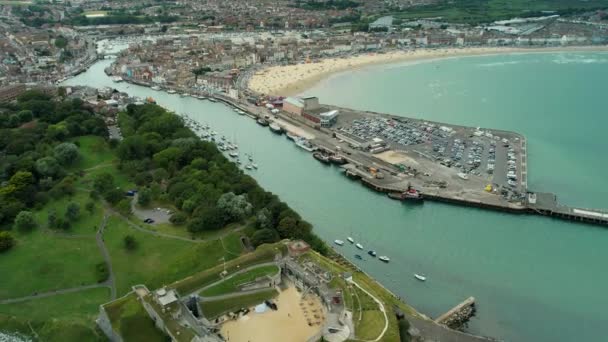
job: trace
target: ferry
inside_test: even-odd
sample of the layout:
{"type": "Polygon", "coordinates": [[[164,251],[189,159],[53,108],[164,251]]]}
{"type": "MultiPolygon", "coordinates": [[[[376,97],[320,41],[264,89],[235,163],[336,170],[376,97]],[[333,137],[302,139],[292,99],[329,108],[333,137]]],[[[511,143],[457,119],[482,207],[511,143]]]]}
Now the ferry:
{"type": "Polygon", "coordinates": [[[417,274],[414,274],[414,277],[419,280],[424,282],[424,280],[425,282],[427,278],[425,276],[417,274]]]}
{"type": "Polygon", "coordinates": [[[376,257],[377,253],[373,250],[369,250],[371,251],[368,251],[368,254],[373,257],[376,257]]]}
{"type": "Polygon", "coordinates": [[[283,130],[277,123],[273,122],[269,125],[270,130],[273,132],[278,134],[282,134],[283,132],[283,130]]]}
{"type": "Polygon", "coordinates": [[[290,132],[287,132],[286,135],[288,139],[295,141],[295,139],[299,137],[299,136],[294,133],[290,132]]]}
{"type": "Polygon", "coordinates": [[[297,146],[309,152],[314,152],[317,148],[312,145],[307,139],[301,137],[295,140],[297,146]]]}
{"type": "Polygon", "coordinates": [[[347,239],[352,245],[354,243],[354,239],[351,237],[347,237],[347,239]]]}
{"type": "Polygon", "coordinates": [[[152,86],[151,89],[157,91],[161,90],[162,89],[158,86],[152,86]]]}
{"type": "Polygon", "coordinates": [[[404,201],[410,201],[420,203],[423,201],[423,196],[419,191],[414,188],[410,186],[409,185],[407,190],[401,193],[388,193],[388,197],[399,200],[404,201]]]}
{"type": "Polygon", "coordinates": [[[391,261],[390,260],[387,256],[381,256],[377,258],[382,261],[387,263],[391,261]]]}
{"type": "Polygon", "coordinates": [[[360,243],[359,244],[358,242],[355,246],[359,249],[361,249],[362,251],[363,247],[360,243]]]}
{"type": "Polygon", "coordinates": [[[322,163],[329,164],[329,157],[324,154],[323,154],[319,152],[315,152],[314,154],[313,152],[313,157],[318,160],[322,162],[322,163]]]}
{"type": "Polygon", "coordinates": [[[345,241],[341,240],[338,239],[334,241],[335,244],[341,246],[345,245],[344,244],[344,242],[345,241]]]}

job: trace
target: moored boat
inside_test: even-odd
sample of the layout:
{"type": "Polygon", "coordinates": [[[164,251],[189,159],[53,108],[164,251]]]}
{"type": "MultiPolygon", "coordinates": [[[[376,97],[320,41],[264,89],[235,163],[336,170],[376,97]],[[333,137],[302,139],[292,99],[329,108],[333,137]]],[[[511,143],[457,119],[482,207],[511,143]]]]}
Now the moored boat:
{"type": "Polygon", "coordinates": [[[373,257],[376,257],[377,253],[373,250],[369,250],[371,251],[368,251],[368,254],[373,257]]]}
{"type": "Polygon", "coordinates": [[[414,274],[414,277],[419,280],[422,281],[426,281],[427,278],[425,276],[417,274],[414,274]]]}
{"type": "Polygon", "coordinates": [[[174,94],[177,92],[175,90],[171,89],[166,92],[169,94],[174,94]]]}
{"type": "Polygon", "coordinates": [[[346,159],[341,155],[337,154],[333,154],[329,156],[330,163],[331,162],[335,164],[341,165],[346,163],[346,159]]]}
{"type": "Polygon", "coordinates": [[[161,90],[162,89],[158,86],[152,86],[151,89],[157,91],[161,90]]]}
{"type": "Polygon", "coordinates": [[[229,156],[233,158],[237,158],[238,157],[238,153],[236,152],[231,152],[230,151],[229,156]]]}
{"type": "Polygon", "coordinates": [[[423,200],[423,196],[419,191],[414,188],[410,186],[409,186],[407,190],[401,193],[388,193],[388,197],[399,200],[403,201],[422,202],[423,200]]]}
{"type": "Polygon", "coordinates": [[[268,121],[264,120],[266,119],[260,118],[256,120],[256,121],[259,125],[264,126],[264,127],[269,125],[268,121]]]}
{"type": "Polygon", "coordinates": [[[292,140],[296,141],[294,140],[299,137],[299,136],[294,133],[288,131],[286,134],[286,137],[291,140],[292,140]]]}
{"type": "Polygon", "coordinates": [[[384,262],[388,263],[391,260],[386,256],[381,256],[379,257],[378,258],[378,259],[384,262]]]}
{"type": "Polygon", "coordinates": [[[318,160],[324,163],[329,164],[329,158],[328,156],[324,154],[319,152],[315,152],[314,154],[313,152],[313,157],[318,160]]]}
{"type": "Polygon", "coordinates": [[[341,240],[338,239],[334,241],[335,244],[340,246],[344,245],[344,241],[342,240],[341,240]]]}
{"type": "Polygon", "coordinates": [[[300,137],[295,140],[296,145],[301,148],[309,152],[314,152],[316,149],[306,138],[300,137]]]}
{"type": "Polygon", "coordinates": [[[357,248],[362,250],[363,248],[363,246],[359,243],[355,244],[355,245],[357,248]]]}
{"type": "Polygon", "coordinates": [[[347,239],[352,245],[354,243],[354,239],[351,237],[347,237],[347,239]]]}
{"type": "Polygon", "coordinates": [[[357,254],[355,254],[355,258],[361,260],[363,259],[361,255],[357,254]]]}
{"type": "Polygon", "coordinates": [[[283,132],[283,130],[280,125],[279,125],[275,122],[271,122],[273,123],[270,123],[269,127],[271,131],[278,134],[282,134],[283,132]]]}

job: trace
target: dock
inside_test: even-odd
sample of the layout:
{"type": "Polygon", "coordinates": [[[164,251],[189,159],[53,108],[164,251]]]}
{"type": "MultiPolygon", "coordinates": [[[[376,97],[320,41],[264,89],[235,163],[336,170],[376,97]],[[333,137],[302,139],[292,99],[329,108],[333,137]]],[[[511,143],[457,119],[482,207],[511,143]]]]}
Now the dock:
{"type": "Polygon", "coordinates": [[[469,297],[462,302],[451,309],[434,320],[436,324],[441,324],[449,327],[453,329],[458,329],[470,319],[475,313],[475,297],[469,297]]]}

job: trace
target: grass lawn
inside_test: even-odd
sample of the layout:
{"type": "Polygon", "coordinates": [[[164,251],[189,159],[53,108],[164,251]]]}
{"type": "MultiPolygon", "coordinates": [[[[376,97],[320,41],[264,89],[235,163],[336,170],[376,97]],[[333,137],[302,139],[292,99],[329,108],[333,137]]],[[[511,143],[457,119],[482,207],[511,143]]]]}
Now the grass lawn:
{"type": "Polygon", "coordinates": [[[110,300],[110,290],[107,288],[99,288],[86,290],[79,292],[64,294],[17,303],[9,304],[0,304],[0,314],[4,314],[30,320],[45,320],[55,318],[68,319],[87,318],[91,320],[95,317],[99,311],[99,305],[110,300]]]}
{"type": "Polygon", "coordinates": [[[77,142],[79,145],[79,150],[81,157],[70,169],[79,170],[86,169],[102,165],[118,162],[118,159],[105,140],[99,136],[82,136],[72,140],[73,142],[77,142]]]}
{"type": "Polygon", "coordinates": [[[68,238],[52,235],[38,229],[29,233],[15,233],[17,244],[14,248],[3,254],[0,264],[0,275],[10,275],[8,276],[0,276],[0,298],[12,298],[30,295],[34,293],[92,284],[96,283],[95,265],[104,261],[93,237],[88,238],[68,238]]]}
{"type": "Polygon", "coordinates": [[[75,185],[78,187],[86,188],[87,189],[92,190],[93,182],[96,176],[103,173],[108,173],[112,175],[114,179],[114,184],[118,187],[126,191],[130,189],[136,188],[134,184],[129,180],[127,176],[118,169],[117,165],[113,164],[101,164],[100,167],[86,171],[84,171],[84,177],[79,178],[75,185]]]}
{"type": "Polygon", "coordinates": [[[136,295],[132,293],[125,297],[104,307],[114,330],[120,333],[125,342],[134,341],[148,341],[153,342],[157,341],[162,342],[168,339],[160,330],[155,327],[154,323],[137,299],[136,295]]]}
{"type": "Polygon", "coordinates": [[[69,230],[57,230],[58,233],[65,234],[87,235],[94,236],[103,218],[103,210],[101,202],[95,201],[95,207],[92,213],[88,212],[85,207],[86,203],[90,201],[89,193],[84,191],[77,191],[75,195],[71,196],[64,196],[58,199],[52,199],[42,209],[35,212],[36,221],[40,227],[46,227],[48,222],[48,215],[49,211],[54,209],[58,217],[64,217],[67,206],[71,203],[76,203],[80,205],[80,215],[78,219],[71,222],[71,226],[69,230]]]}
{"type": "Polygon", "coordinates": [[[239,285],[253,281],[257,278],[268,275],[271,276],[277,274],[279,270],[278,266],[274,265],[270,265],[266,266],[263,266],[252,269],[246,272],[227,279],[224,281],[201,292],[200,294],[207,297],[220,295],[238,291],[239,285]]]}
{"type": "Polygon", "coordinates": [[[237,256],[225,252],[219,240],[215,240],[201,243],[196,243],[161,237],[138,231],[130,227],[121,218],[113,216],[109,218],[104,238],[111,255],[119,295],[129,292],[132,286],[138,284],[144,284],[149,288],[154,289],[177,280],[184,278],[196,272],[210,268],[221,263],[221,258],[225,257],[227,261],[237,256]],[[137,248],[133,251],[126,251],[123,239],[127,235],[132,235],[137,243],[137,248]]]}
{"type": "Polygon", "coordinates": [[[240,296],[228,299],[206,302],[201,303],[201,308],[205,317],[209,319],[212,319],[219,316],[223,313],[253,306],[261,303],[268,299],[276,297],[278,293],[275,289],[262,292],[240,296]]]}

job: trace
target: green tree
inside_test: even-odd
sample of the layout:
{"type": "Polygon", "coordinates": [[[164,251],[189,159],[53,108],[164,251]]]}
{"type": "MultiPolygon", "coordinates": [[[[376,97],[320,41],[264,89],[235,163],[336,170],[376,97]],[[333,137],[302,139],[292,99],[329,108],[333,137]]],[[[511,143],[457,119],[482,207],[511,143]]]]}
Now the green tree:
{"type": "Polygon", "coordinates": [[[21,211],[16,217],[14,222],[16,227],[20,230],[25,231],[30,231],[37,227],[33,213],[29,211],[21,211]]]}
{"type": "Polygon", "coordinates": [[[20,122],[23,123],[25,123],[31,121],[33,118],[33,114],[31,110],[22,110],[17,114],[20,122]]]}
{"type": "Polygon", "coordinates": [[[121,201],[124,197],[124,192],[118,189],[111,189],[103,194],[104,199],[108,202],[113,205],[115,205],[121,201]]]}
{"type": "Polygon", "coordinates": [[[110,190],[114,188],[114,178],[111,174],[107,173],[101,173],[95,177],[93,183],[93,187],[99,194],[103,194],[110,190]]]}
{"type": "Polygon", "coordinates": [[[134,236],[130,235],[126,235],[123,239],[124,247],[129,251],[135,250],[137,247],[137,242],[134,236]]]}
{"type": "Polygon", "coordinates": [[[175,225],[179,225],[184,224],[187,220],[188,216],[186,214],[179,212],[175,212],[170,218],[170,222],[175,225]]]}
{"type": "Polygon", "coordinates": [[[131,199],[127,198],[122,198],[116,205],[116,208],[120,214],[127,216],[130,215],[132,212],[131,199]]]}
{"type": "Polygon", "coordinates": [[[409,331],[410,325],[409,321],[405,319],[400,319],[398,322],[399,333],[400,339],[401,342],[410,342],[411,340],[411,336],[409,335],[409,331]]]}
{"type": "Polygon", "coordinates": [[[58,228],[58,225],[59,219],[57,215],[57,213],[55,209],[50,209],[47,216],[47,223],[49,228],[58,228]]]}
{"type": "Polygon", "coordinates": [[[294,218],[290,216],[287,216],[280,221],[277,227],[277,230],[281,238],[288,238],[292,237],[292,238],[296,236],[298,227],[298,221],[294,218]]]}
{"type": "Polygon", "coordinates": [[[12,248],[15,244],[15,240],[14,238],[9,232],[5,231],[0,231],[0,252],[4,252],[7,251],[12,248]]]}
{"type": "Polygon", "coordinates": [[[138,194],[137,195],[137,200],[138,204],[142,206],[146,206],[150,204],[152,199],[152,193],[150,189],[149,188],[145,188],[141,190],[140,190],[138,194]]]}
{"type": "Polygon", "coordinates": [[[256,230],[251,239],[251,240],[254,246],[258,246],[265,243],[270,243],[275,242],[279,240],[279,236],[276,231],[266,228],[264,229],[256,230]]]}
{"type": "Polygon", "coordinates": [[[193,69],[192,72],[195,76],[195,82],[197,82],[199,76],[201,76],[207,74],[207,73],[212,71],[213,70],[209,67],[198,67],[200,68],[193,69]]]}
{"type": "Polygon", "coordinates": [[[272,219],[270,211],[266,208],[264,208],[260,210],[256,216],[256,223],[258,228],[271,228],[272,226],[272,219]]]}
{"type": "Polygon", "coordinates": [[[71,202],[73,203],[69,203],[66,209],[66,211],[65,216],[68,221],[75,221],[80,215],[80,205],[77,203],[71,202]]]}
{"type": "Polygon", "coordinates": [[[246,216],[250,214],[252,210],[252,206],[247,200],[244,194],[240,195],[236,195],[231,192],[223,194],[218,200],[217,206],[220,211],[223,215],[226,222],[234,222],[242,220],[246,216]]]}
{"type": "Polygon", "coordinates": [[[54,156],[58,162],[64,165],[70,165],[76,161],[79,157],[79,152],[78,147],[74,144],[69,142],[65,142],[58,145],[54,148],[54,156]]]}
{"type": "Polygon", "coordinates": [[[67,47],[68,42],[66,38],[62,36],[59,36],[55,38],[55,46],[60,49],[63,49],[67,47]]]}
{"type": "Polygon", "coordinates": [[[95,208],[95,203],[92,201],[90,201],[86,203],[85,208],[91,215],[94,212],[95,208]]]}
{"type": "Polygon", "coordinates": [[[54,157],[44,157],[37,160],[35,166],[37,172],[46,177],[53,177],[58,176],[61,171],[61,167],[57,161],[54,157]]]}

